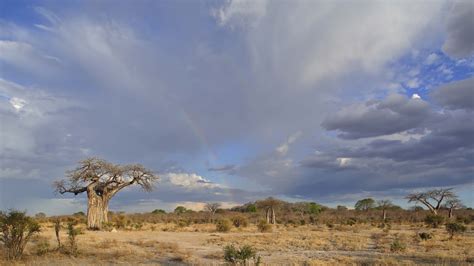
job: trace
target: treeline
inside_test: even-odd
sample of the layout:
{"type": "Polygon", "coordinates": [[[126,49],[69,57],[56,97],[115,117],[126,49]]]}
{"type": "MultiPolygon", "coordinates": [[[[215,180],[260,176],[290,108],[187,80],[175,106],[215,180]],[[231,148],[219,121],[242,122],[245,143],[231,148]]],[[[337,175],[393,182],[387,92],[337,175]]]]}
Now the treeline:
{"type": "MultiPolygon", "coordinates": [[[[228,220],[232,221],[245,219],[249,223],[257,224],[262,220],[270,224],[294,225],[317,224],[345,224],[352,225],[358,223],[396,223],[400,224],[409,223],[419,223],[424,222],[427,216],[433,213],[418,206],[413,207],[407,210],[387,202],[376,201],[369,198],[357,202],[354,209],[350,209],[345,206],[339,206],[332,208],[313,202],[288,202],[273,198],[268,198],[227,209],[221,208],[219,203],[209,203],[203,210],[195,211],[178,205],[172,212],[166,212],[160,208],[148,213],[141,213],[129,214],[122,212],[109,212],[109,221],[105,226],[106,228],[129,229],[139,229],[146,223],[174,223],[180,226],[187,226],[193,224],[215,223],[220,220],[228,220]]],[[[470,208],[459,208],[450,219],[468,224],[474,220],[474,211],[470,208]]],[[[81,223],[86,223],[86,216],[82,211],[73,215],[54,217],[47,217],[43,214],[37,214],[35,218],[46,221],[53,221],[57,219],[65,220],[75,220],[81,223]]],[[[436,215],[448,218],[450,210],[440,207],[436,215]]]]}

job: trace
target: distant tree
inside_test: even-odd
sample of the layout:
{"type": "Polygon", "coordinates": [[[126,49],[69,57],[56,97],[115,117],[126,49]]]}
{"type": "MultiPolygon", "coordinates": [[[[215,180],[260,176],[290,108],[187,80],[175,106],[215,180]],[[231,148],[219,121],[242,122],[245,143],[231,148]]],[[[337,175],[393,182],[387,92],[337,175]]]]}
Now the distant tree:
{"type": "Polygon", "coordinates": [[[422,208],[424,207],[418,206],[414,206],[409,209],[412,211],[416,211],[416,212],[425,210],[422,208]]]}
{"type": "Polygon", "coordinates": [[[187,210],[184,206],[178,206],[174,209],[174,213],[179,214],[185,213],[187,210]]]}
{"type": "Polygon", "coordinates": [[[264,209],[265,209],[267,223],[272,224],[276,224],[276,218],[275,209],[283,203],[281,200],[276,199],[272,197],[270,197],[263,200],[257,201],[256,203],[257,207],[264,209]]]}
{"type": "Polygon", "coordinates": [[[245,209],[245,212],[249,212],[253,213],[257,212],[257,208],[256,205],[251,203],[252,204],[248,204],[245,209]]]}
{"type": "Polygon", "coordinates": [[[347,207],[342,205],[339,205],[335,208],[339,211],[347,210],[348,208],[347,207]]]}
{"type": "Polygon", "coordinates": [[[365,198],[367,199],[364,199],[357,201],[355,205],[355,209],[361,211],[367,211],[375,207],[375,203],[374,199],[370,198],[365,198]]]}
{"type": "Polygon", "coordinates": [[[156,209],[152,211],[152,214],[166,214],[166,211],[161,209],[156,209]]]}
{"type": "Polygon", "coordinates": [[[88,200],[87,221],[87,227],[90,229],[101,229],[103,224],[108,222],[108,208],[111,198],[118,192],[124,188],[134,184],[138,185],[146,191],[151,191],[153,182],[159,179],[153,172],[138,164],[128,165],[117,165],[98,158],[89,158],[80,162],[78,167],[66,173],[66,178],[60,181],[55,182],[56,191],[61,194],[70,193],[77,195],[86,192],[88,200]]]}
{"type": "Polygon", "coordinates": [[[432,213],[436,215],[438,214],[438,210],[442,207],[442,203],[445,201],[456,198],[456,196],[452,190],[452,188],[448,188],[446,189],[440,189],[430,190],[426,192],[417,193],[413,193],[406,196],[406,199],[408,199],[408,202],[418,202],[426,206],[432,213]]]}
{"type": "Polygon", "coordinates": [[[449,199],[448,199],[444,205],[443,206],[449,210],[448,214],[448,218],[452,218],[453,216],[453,211],[456,209],[462,208],[464,207],[461,201],[457,197],[453,197],[449,199]]]}
{"type": "Polygon", "coordinates": [[[42,212],[38,212],[40,213],[35,214],[35,218],[40,219],[46,218],[46,214],[42,212]]]}
{"type": "Polygon", "coordinates": [[[394,206],[390,200],[381,200],[377,201],[377,207],[382,210],[382,218],[384,222],[386,219],[386,214],[387,210],[394,206]]]}
{"type": "Polygon", "coordinates": [[[215,214],[217,210],[221,207],[221,203],[214,202],[216,203],[209,203],[205,204],[204,209],[205,211],[209,212],[210,216],[209,218],[212,223],[215,214]]]}

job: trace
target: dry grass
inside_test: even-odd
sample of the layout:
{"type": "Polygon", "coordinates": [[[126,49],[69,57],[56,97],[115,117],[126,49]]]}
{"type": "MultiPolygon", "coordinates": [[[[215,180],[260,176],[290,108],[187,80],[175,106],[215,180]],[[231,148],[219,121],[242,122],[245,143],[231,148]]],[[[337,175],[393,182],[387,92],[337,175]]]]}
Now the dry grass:
{"type": "MultiPolygon", "coordinates": [[[[57,245],[52,228],[45,223],[40,236],[28,245],[24,258],[16,264],[21,265],[73,265],[148,264],[223,264],[223,247],[230,244],[239,246],[252,245],[262,257],[264,264],[339,265],[348,264],[388,265],[440,264],[467,264],[474,261],[474,235],[471,228],[463,235],[450,240],[444,229],[428,229],[413,225],[395,225],[389,230],[369,225],[336,225],[332,228],[322,225],[288,226],[276,225],[270,233],[260,233],[254,224],[244,228],[234,228],[228,233],[217,233],[213,224],[196,224],[188,226],[179,226],[165,223],[161,224],[145,224],[140,230],[130,231],[106,232],[88,231],[78,236],[79,254],[75,257],[64,254],[56,250],[57,245]],[[407,246],[405,250],[397,252],[391,251],[391,246],[395,239],[407,246]],[[46,254],[38,255],[37,251],[40,243],[49,242],[49,248],[46,254]],[[419,232],[431,232],[434,238],[423,241],[417,236],[419,232]]],[[[67,244],[66,235],[62,235],[62,243],[67,244]]],[[[6,264],[0,255],[0,264],[6,264]]]]}

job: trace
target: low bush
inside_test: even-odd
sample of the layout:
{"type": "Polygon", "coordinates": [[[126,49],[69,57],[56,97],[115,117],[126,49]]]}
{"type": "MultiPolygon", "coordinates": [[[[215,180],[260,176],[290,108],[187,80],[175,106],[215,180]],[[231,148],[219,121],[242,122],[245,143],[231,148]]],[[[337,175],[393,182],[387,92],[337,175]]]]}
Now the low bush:
{"type": "Polygon", "coordinates": [[[422,232],[418,234],[419,238],[424,241],[428,240],[432,238],[432,234],[431,234],[427,232],[422,232]]]}
{"type": "Polygon", "coordinates": [[[260,265],[261,263],[261,257],[257,255],[256,251],[251,246],[247,245],[244,246],[240,248],[241,249],[235,247],[232,245],[228,245],[224,247],[224,260],[231,263],[238,264],[247,265],[247,262],[251,259],[255,260],[254,261],[255,265],[260,265]]]}
{"type": "Polygon", "coordinates": [[[271,224],[268,223],[264,220],[262,220],[258,222],[257,227],[260,232],[270,232],[272,228],[271,224]]]}
{"type": "Polygon", "coordinates": [[[231,228],[231,223],[230,221],[226,219],[221,219],[223,220],[219,220],[216,224],[216,230],[219,232],[229,232],[231,228]]]}
{"type": "Polygon", "coordinates": [[[446,224],[446,230],[449,234],[450,235],[450,239],[452,239],[455,235],[460,234],[461,234],[466,231],[466,226],[463,225],[459,223],[457,223],[453,222],[455,223],[450,223],[446,224]]]}
{"type": "Polygon", "coordinates": [[[433,228],[438,228],[444,221],[444,217],[440,215],[439,215],[429,214],[431,215],[427,215],[424,220],[425,224],[433,228]]]}
{"type": "Polygon", "coordinates": [[[23,212],[12,210],[7,213],[0,212],[0,229],[2,234],[0,236],[0,242],[3,243],[3,246],[6,251],[6,256],[8,260],[20,259],[27,244],[30,240],[33,235],[37,234],[40,230],[40,225],[33,218],[29,217],[23,212]]]}
{"type": "Polygon", "coordinates": [[[402,252],[406,250],[406,246],[401,240],[397,238],[392,242],[390,246],[390,250],[393,252],[402,252]]]}
{"type": "Polygon", "coordinates": [[[232,219],[232,221],[233,225],[238,228],[243,227],[247,227],[248,225],[248,221],[246,217],[242,216],[237,216],[232,219]]]}

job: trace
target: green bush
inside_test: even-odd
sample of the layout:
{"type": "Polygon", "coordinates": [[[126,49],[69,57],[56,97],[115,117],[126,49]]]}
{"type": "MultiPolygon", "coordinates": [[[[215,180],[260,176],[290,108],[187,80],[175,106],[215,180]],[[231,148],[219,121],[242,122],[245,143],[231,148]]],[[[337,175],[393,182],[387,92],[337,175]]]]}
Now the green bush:
{"type": "Polygon", "coordinates": [[[466,231],[466,226],[462,225],[463,224],[452,222],[454,223],[450,223],[446,224],[446,230],[450,235],[450,239],[452,239],[456,234],[460,234],[466,231]]]}
{"type": "Polygon", "coordinates": [[[10,260],[17,259],[21,258],[24,250],[31,237],[40,231],[40,226],[33,218],[26,216],[25,212],[15,211],[17,210],[12,210],[7,213],[0,212],[0,229],[2,233],[0,236],[0,241],[3,245],[6,251],[6,257],[10,260]]]}
{"type": "Polygon", "coordinates": [[[221,219],[223,220],[219,220],[216,224],[216,230],[219,232],[229,232],[231,228],[231,223],[230,221],[226,219],[221,219]]]}
{"type": "Polygon", "coordinates": [[[74,222],[69,222],[68,224],[67,231],[69,243],[69,249],[67,252],[68,254],[76,256],[78,252],[77,244],[77,240],[76,237],[80,234],[82,234],[82,231],[74,226],[77,224],[74,222]]]}
{"type": "Polygon", "coordinates": [[[272,228],[271,224],[268,223],[264,220],[262,220],[258,222],[257,227],[260,232],[270,232],[272,228]]]}
{"type": "Polygon", "coordinates": [[[424,222],[429,226],[433,228],[438,228],[444,221],[444,217],[440,215],[438,215],[430,214],[425,217],[424,222]]]}
{"type": "Polygon", "coordinates": [[[251,259],[253,259],[255,264],[258,265],[261,263],[261,259],[259,255],[257,258],[257,254],[256,252],[251,246],[247,245],[244,246],[240,248],[241,249],[235,247],[232,245],[228,245],[224,247],[224,260],[231,263],[238,264],[247,265],[247,262],[251,259]]]}

